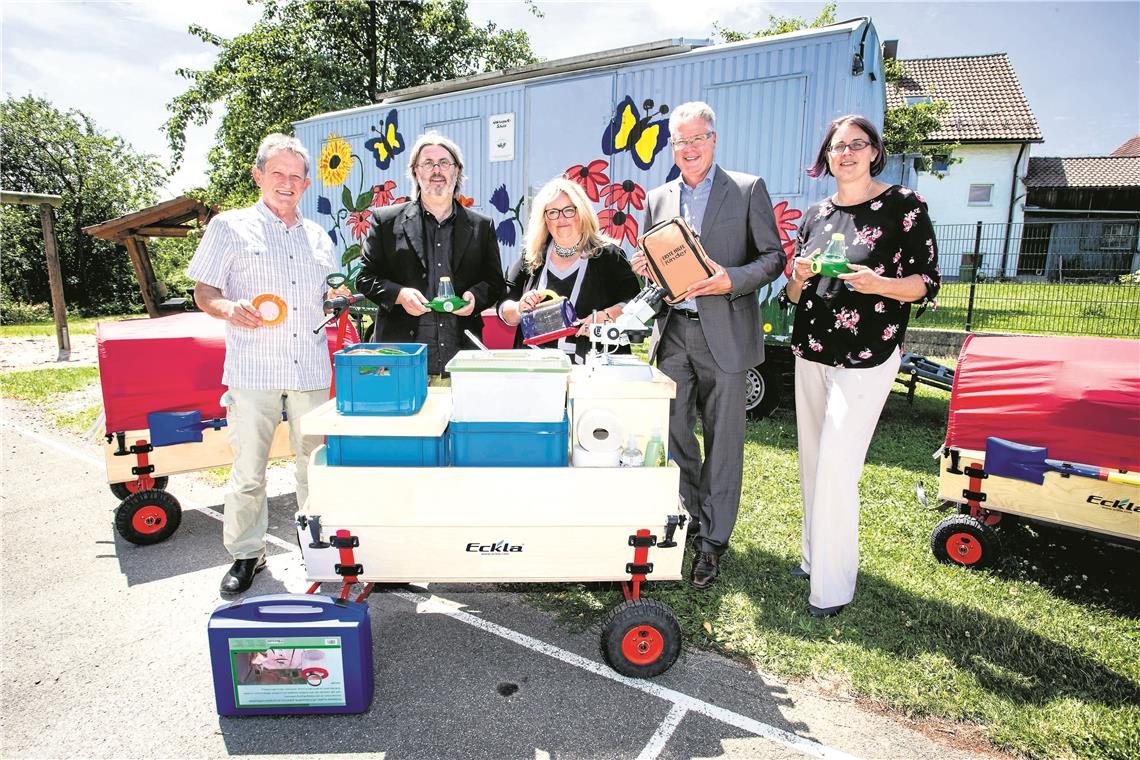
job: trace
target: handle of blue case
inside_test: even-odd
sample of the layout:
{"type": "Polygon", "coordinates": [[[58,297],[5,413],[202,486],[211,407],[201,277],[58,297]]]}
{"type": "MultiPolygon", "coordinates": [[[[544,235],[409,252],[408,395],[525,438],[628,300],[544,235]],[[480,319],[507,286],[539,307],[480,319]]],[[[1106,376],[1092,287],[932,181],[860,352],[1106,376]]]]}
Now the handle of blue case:
{"type": "Polygon", "coordinates": [[[243,607],[260,620],[277,619],[285,615],[300,617],[313,617],[321,615],[327,608],[337,606],[337,602],[330,597],[319,595],[278,594],[251,598],[239,601],[235,606],[243,607]],[[292,610],[282,609],[276,611],[272,608],[309,608],[292,610]]]}

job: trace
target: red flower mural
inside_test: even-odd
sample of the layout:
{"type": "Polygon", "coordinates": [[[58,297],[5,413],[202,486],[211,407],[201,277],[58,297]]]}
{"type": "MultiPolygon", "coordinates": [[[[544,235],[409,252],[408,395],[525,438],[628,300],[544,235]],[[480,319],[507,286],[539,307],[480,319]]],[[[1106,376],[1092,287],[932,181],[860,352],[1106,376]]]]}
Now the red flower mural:
{"type": "Polygon", "coordinates": [[[605,170],[608,166],[608,162],[598,158],[587,165],[576,165],[569,168],[563,176],[581,185],[585,191],[588,198],[594,202],[599,202],[599,189],[610,182],[605,170]]]}
{"type": "Polygon", "coordinates": [[[372,213],[369,209],[364,211],[353,212],[348,215],[346,222],[352,235],[355,240],[361,240],[367,233],[371,224],[372,213]]]}
{"type": "Polygon", "coordinates": [[[393,192],[396,187],[396,182],[392,180],[387,180],[381,185],[377,185],[373,186],[373,198],[371,204],[372,207],[381,207],[393,204],[393,192]]]}
{"type": "Polygon", "coordinates": [[[645,190],[631,180],[626,180],[620,183],[611,184],[600,191],[600,196],[605,199],[604,204],[621,210],[628,210],[630,206],[637,210],[643,210],[646,195],[645,190]]]}
{"type": "Polygon", "coordinates": [[[788,208],[788,201],[781,201],[773,206],[773,210],[779,235],[786,259],[784,271],[785,276],[790,278],[793,258],[795,254],[796,241],[790,234],[799,228],[793,221],[802,216],[802,212],[794,208],[788,208]]]}
{"type": "Polygon", "coordinates": [[[627,239],[632,246],[637,246],[638,226],[636,219],[631,215],[623,211],[611,208],[603,209],[598,215],[601,230],[607,235],[615,239],[619,245],[623,244],[623,239],[627,239]]]}
{"type": "Polygon", "coordinates": [[[474,198],[465,196],[461,194],[456,194],[456,201],[462,206],[466,208],[473,206],[474,202],[474,198]]]}

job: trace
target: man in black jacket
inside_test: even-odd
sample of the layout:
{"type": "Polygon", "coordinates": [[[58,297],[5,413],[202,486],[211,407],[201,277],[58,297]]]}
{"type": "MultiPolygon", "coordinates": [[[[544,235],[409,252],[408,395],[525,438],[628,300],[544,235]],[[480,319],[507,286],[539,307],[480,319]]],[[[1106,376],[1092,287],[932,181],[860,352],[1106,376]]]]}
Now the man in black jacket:
{"type": "Polygon", "coordinates": [[[411,150],[408,170],[414,184],[416,199],[407,203],[375,209],[373,222],[363,245],[363,268],[357,279],[357,289],[380,307],[372,339],[381,342],[425,343],[428,347],[428,372],[441,376],[447,363],[466,344],[465,329],[481,336],[481,310],[497,303],[505,288],[497,239],[491,219],[459,205],[455,197],[464,178],[462,153],[454,142],[431,131],[419,138],[411,150]],[[425,304],[440,295],[439,284],[442,277],[450,278],[455,293],[467,303],[452,312],[434,312],[425,304]]]}

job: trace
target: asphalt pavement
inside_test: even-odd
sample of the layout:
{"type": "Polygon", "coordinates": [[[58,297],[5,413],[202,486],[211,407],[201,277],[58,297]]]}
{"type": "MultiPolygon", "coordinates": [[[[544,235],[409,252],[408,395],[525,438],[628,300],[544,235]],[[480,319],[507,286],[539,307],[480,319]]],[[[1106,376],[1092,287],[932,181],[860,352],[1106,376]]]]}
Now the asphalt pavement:
{"type": "MultiPolygon", "coordinates": [[[[630,680],[609,669],[599,657],[597,631],[573,632],[508,591],[466,585],[403,586],[369,598],[376,692],[369,711],[355,715],[219,717],[215,708],[207,635],[207,620],[221,603],[217,586],[230,560],[221,543],[222,489],[194,476],[174,476],[168,487],[185,509],[181,526],[168,541],[145,548],[119,538],[112,524],[117,500],[107,489],[100,445],[48,430],[27,409],[0,401],[0,516],[3,709],[0,713],[0,756],[7,758],[381,757],[386,758],[909,758],[939,760],[979,757],[851,701],[786,683],[714,654],[689,649],[669,672],[653,680],[630,680]]],[[[308,585],[291,526],[295,505],[288,468],[272,468],[269,564],[247,595],[305,591],[308,585]]]]}

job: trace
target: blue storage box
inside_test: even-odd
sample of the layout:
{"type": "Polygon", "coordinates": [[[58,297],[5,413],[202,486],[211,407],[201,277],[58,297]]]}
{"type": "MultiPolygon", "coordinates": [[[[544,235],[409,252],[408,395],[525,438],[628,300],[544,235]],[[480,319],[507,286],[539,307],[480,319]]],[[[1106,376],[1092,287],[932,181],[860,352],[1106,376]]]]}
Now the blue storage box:
{"type": "Polygon", "coordinates": [[[568,465],[569,420],[564,416],[561,422],[462,422],[453,420],[448,427],[450,465],[476,467],[559,467],[568,465]]]}
{"type": "Polygon", "coordinates": [[[422,344],[380,343],[357,343],[333,354],[336,374],[336,407],[338,412],[347,415],[408,415],[416,413],[422,406],[427,394],[427,346],[422,344]],[[405,354],[383,354],[347,353],[361,349],[396,349],[405,354]]]}
{"type": "Polygon", "coordinates": [[[375,690],[370,621],[366,603],[339,603],[323,595],[281,594],[246,598],[217,608],[208,622],[208,635],[217,711],[222,716],[327,713],[359,713],[368,710],[375,690]]]}
{"type": "Polygon", "coordinates": [[[445,466],[447,462],[447,452],[446,437],[442,435],[434,437],[348,436],[337,436],[331,435],[326,438],[326,464],[330,466],[389,466],[396,467],[445,466]]]}

